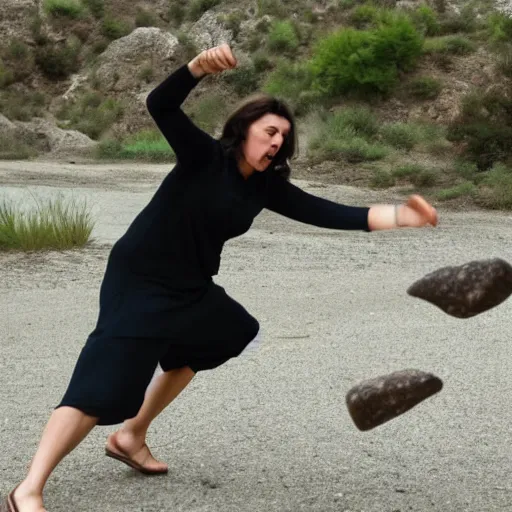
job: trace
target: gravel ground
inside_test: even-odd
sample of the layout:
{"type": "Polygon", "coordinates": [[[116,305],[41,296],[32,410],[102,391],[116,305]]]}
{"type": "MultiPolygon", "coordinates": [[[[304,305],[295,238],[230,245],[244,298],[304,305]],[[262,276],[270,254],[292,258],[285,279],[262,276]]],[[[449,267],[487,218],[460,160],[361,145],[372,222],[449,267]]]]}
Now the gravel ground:
{"type": "MultiPolygon", "coordinates": [[[[335,232],[301,224],[264,211],[247,234],[227,244],[217,282],[261,321],[264,344],[257,353],[233,360],[215,371],[199,374],[181,396],[153,423],[148,442],[156,455],[171,464],[168,476],[148,479],[103,455],[104,440],[113,427],[98,427],[57,469],[45,489],[48,512],[70,511],[299,512],[512,511],[512,486],[509,475],[512,447],[512,363],[510,343],[512,300],[467,321],[449,317],[433,306],[408,296],[404,290],[415,280],[438,267],[491,257],[510,259],[512,216],[495,212],[451,212],[440,209],[440,227],[375,233],[335,232]],[[348,389],[361,380],[407,368],[432,372],[445,381],[443,390],[404,415],[369,432],[359,432],[350,419],[343,400],[348,389]]],[[[86,199],[95,217],[94,243],[86,249],[60,253],[0,255],[0,390],[0,495],[4,494],[22,479],[47,418],[64,391],[77,356],[97,317],[98,292],[110,247],[152,195],[169,166],[129,165],[87,165],[44,162],[0,162],[0,192],[23,201],[60,193],[86,199]]],[[[391,192],[381,193],[302,181],[297,184],[316,194],[350,204],[368,204],[395,199],[391,192]]]]}

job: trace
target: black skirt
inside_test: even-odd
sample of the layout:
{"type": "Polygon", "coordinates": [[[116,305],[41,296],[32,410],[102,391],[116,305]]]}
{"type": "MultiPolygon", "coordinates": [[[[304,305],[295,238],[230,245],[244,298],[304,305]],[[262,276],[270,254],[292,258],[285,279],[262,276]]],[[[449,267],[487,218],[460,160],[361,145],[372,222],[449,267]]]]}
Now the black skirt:
{"type": "Polygon", "coordinates": [[[192,290],[173,290],[163,286],[127,279],[127,275],[119,276],[116,283],[112,272],[102,285],[100,296],[100,312],[96,328],[89,336],[77,362],[67,390],[58,407],[67,406],[76,408],[91,416],[98,417],[98,425],[113,425],[136,416],[143,402],[146,390],[158,365],[165,371],[188,366],[195,372],[212,369],[239,355],[256,336],[259,330],[259,323],[237,302],[226,294],[224,289],[211,281],[203,287],[192,290]]]}

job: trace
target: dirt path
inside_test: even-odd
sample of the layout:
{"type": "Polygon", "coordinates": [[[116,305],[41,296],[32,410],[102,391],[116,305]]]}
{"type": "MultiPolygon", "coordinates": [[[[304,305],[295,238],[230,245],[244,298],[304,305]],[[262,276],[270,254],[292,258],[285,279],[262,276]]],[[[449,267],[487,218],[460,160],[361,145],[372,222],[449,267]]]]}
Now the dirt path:
{"type": "MultiPolygon", "coordinates": [[[[486,212],[451,213],[441,210],[440,228],[365,234],[323,230],[263,212],[249,233],[227,244],[217,281],[261,321],[263,345],[259,352],[198,376],[184,394],[154,422],[149,441],[156,454],[171,464],[169,476],[148,480],[103,456],[103,442],[111,428],[98,428],[57,470],[46,491],[48,512],[72,511],[295,512],[407,512],[512,511],[512,485],[510,481],[512,397],[512,300],[471,320],[458,320],[407,296],[405,290],[412,281],[441,266],[497,256],[511,261],[512,219],[509,214],[486,212]],[[344,405],[345,392],[359,380],[406,368],[416,368],[436,373],[446,383],[442,392],[396,420],[365,434],[355,430],[344,405]]],[[[60,192],[88,200],[96,219],[95,242],[85,250],[35,255],[0,254],[0,495],[21,479],[49,414],[61,397],[80,350],[96,319],[99,287],[110,247],[153,193],[170,166],[98,165],[0,162],[0,191],[10,197],[26,199],[60,192]]],[[[300,181],[299,185],[318,195],[351,204],[365,204],[393,199],[392,194],[300,181]]]]}

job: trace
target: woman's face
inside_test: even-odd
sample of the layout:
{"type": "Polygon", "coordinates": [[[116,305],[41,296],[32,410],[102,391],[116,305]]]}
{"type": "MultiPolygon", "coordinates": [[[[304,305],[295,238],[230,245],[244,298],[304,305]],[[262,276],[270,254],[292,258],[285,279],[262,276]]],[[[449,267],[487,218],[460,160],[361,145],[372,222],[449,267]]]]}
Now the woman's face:
{"type": "Polygon", "coordinates": [[[247,176],[256,171],[264,171],[269,165],[272,159],[277,153],[281,147],[285,138],[289,133],[291,128],[291,124],[286,118],[273,114],[265,114],[249,126],[246,138],[242,144],[242,158],[240,163],[240,168],[243,174],[247,176]]]}

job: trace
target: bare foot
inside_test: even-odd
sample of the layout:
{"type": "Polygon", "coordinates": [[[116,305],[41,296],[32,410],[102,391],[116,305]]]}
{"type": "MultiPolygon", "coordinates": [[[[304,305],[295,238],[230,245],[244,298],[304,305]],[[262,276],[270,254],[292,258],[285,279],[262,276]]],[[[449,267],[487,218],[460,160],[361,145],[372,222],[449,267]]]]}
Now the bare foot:
{"type": "Polygon", "coordinates": [[[168,471],[168,465],[154,458],[145,442],[145,438],[136,437],[130,432],[121,429],[109,436],[107,440],[106,447],[108,450],[125,458],[129,458],[131,462],[134,462],[137,467],[135,469],[143,470],[144,473],[164,473],[168,471]]]}
{"type": "Polygon", "coordinates": [[[20,512],[47,512],[43,505],[43,500],[41,495],[32,493],[28,491],[25,491],[23,483],[14,491],[11,500],[15,502],[11,504],[17,507],[14,509],[20,512]]]}

